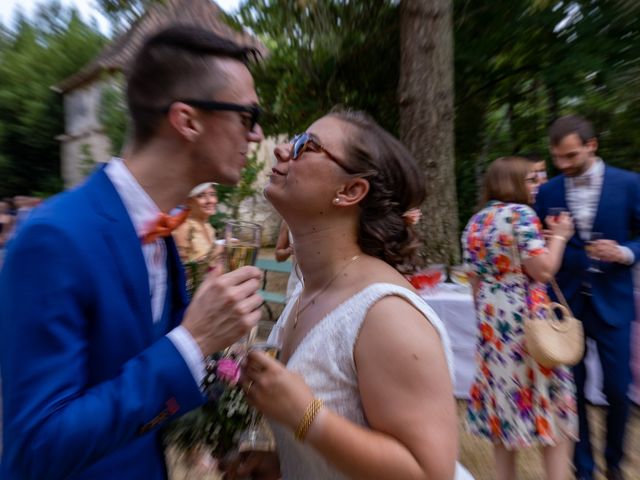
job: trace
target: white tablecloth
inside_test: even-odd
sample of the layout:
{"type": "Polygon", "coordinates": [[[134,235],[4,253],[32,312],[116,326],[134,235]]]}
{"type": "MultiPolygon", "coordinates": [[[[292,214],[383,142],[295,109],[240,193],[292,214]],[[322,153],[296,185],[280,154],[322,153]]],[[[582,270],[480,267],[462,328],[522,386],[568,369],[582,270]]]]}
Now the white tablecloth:
{"type": "MultiPolygon", "coordinates": [[[[421,296],[434,310],[442,320],[450,337],[455,363],[455,378],[454,393],[457,398],[468,398],[468,394],[475,375],[475,348],[477,328],[472,296],[470,289],[451,284],[441,284],[432,292],[421,291],[421,296]]],[[[602,382],[602,372],[594,345],[588,340],[587,347],[588,351],[586,360],[588,380],[584,390],[588,400],[599,405],[605,404],[604,397],[600,390],[602,382]]]]}

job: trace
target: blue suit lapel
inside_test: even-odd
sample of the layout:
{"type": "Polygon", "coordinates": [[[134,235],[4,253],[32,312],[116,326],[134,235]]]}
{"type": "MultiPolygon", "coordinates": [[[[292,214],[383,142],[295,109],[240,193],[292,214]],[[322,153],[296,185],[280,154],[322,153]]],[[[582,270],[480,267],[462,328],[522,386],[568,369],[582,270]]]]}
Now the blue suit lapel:
{"type": "MultiPolygon", "coordinates": [[[[141,317],[150,328],[153,323],[151,306],[148,274],[140,242],[132,222],[120,197],[102,168],[87,181],[89,195],[93,206],[98,214],[105,219],[101,232],[110,248],[121,275],[124,290],[134,310],[140,312],[141,317]]],[[[149,327],[149,335],[153,334],[149,327]]]]}

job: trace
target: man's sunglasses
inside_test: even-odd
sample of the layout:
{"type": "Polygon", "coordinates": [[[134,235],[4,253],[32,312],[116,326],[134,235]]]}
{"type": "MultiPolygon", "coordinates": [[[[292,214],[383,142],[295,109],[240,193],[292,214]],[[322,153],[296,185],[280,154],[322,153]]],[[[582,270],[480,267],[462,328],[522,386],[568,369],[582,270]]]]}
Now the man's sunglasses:
{"type": "Polygon", "coordinates": [[[323,153],[342,168],[342,169],[351,174],[358,173],[344,165],[344,162],[340,160],[332,154],[323,146],[321,144],[317,138],[312,134],[306,132],[294,136],[290,143],[293,145],[292,159],[297,160],[307,150],[312,152],[323,153]]]}
{"type": "MultiPolygon", "coordinates": [[[[232,103],[220,102],[206,100],[188,99],[175,100],[177,101],[203,110],[214,111],[231,111],[249,114],[250,115],[241,115],[242,123],[249,132],[253,132],[255,127],[258,122],[262,112],[261,108],[256,105],[244,105],[232,103]]],[[[164,109],[165,113],[169,111],[170,105],[164,109]]]]}

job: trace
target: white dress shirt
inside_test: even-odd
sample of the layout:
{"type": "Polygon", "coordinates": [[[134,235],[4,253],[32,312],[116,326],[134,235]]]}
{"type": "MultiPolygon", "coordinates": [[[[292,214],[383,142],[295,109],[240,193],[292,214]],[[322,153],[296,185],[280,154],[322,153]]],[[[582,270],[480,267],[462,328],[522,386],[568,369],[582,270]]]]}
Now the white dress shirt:
{"type": "MultiPolygon", "coordinates": [[[[565,177],[566,200],[575,222],[576,228],[580,237],[585,241],[589,241],[598,207],[599,203],[604,179],[605,165],[601,158],[596,158],[594,164],[585,172],[581,175],[574,177],[565,177]]],[[[625,263],[629,265],[634,264],[635,256],[629,247],[619,246],[625,257],[625,263]]]]}
{"type": "MultiPolygon", "coordinates": [[[[151,225],[153,225],[161,211],[140,185],[128,169],[122,159],[114,157],[105,168],[105,172],[114,186],[125,207],[140,240],[146,234],[151,225]]],[[[148,276],[152,316],[154,324],[162,318],[167,292],[167,253],[165,241],[161,238],[147,244],[140,244],[146,264],[148,276]]],[[[183,326],[179,326],[170,331],[167,335],[186,362],[196,382],[200,385],[205,376],[205,367],[202,352],[190,333],[183,326]]]]}

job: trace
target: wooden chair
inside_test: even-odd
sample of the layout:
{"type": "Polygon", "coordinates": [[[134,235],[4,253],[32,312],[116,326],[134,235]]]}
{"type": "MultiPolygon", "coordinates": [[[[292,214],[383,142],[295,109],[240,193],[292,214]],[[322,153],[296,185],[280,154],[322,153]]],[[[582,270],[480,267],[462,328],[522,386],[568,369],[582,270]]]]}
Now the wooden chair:
{"type": "Polygon", "coordinates": [[[258,293],[263,297],[264,301],[263,305],[267,311],[271,321],[275,321],[273,310],[269,304],[275,304],[286,305],[286,298],[285,293],[267,290],[267,278],[269,273],[272,272],[290,274],[292,269],[292,262],[290,261],[280,262],[270,259],[259,258],[256,262],[257,267],[264,271],[264,275],[262,288],[258,293]]]}

